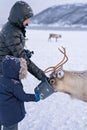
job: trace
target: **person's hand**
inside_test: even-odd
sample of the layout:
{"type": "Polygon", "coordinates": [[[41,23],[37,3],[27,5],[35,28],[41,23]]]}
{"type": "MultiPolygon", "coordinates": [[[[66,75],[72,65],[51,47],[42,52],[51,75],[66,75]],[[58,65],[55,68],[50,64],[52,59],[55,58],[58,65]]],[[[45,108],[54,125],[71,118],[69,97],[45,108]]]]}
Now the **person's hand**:
{"type": "Polygon", "coordinates": [[[35,96],[35,100],[36,102],[40,101],[40,97],[38,93],[36,91],[35,96]]]}

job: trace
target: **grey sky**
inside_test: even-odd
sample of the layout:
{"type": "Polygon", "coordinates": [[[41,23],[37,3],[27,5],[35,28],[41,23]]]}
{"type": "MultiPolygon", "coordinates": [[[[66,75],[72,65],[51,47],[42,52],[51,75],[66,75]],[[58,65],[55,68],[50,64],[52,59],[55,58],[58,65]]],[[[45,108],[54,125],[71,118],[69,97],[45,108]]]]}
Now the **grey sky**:
{"type": "MultiPolygon", "coordinates": [[[[26,1],[32,8],[34,12],[34,14],[38,13],[46,8],[50,7],[50,6],[62,4],[71,3],[82,3],[80,2],[85,3],[87,3],[87,0],[24,0],[22,1],[26,1]]],[[[4,23],[7,19],[9,14],[9,12],[13,4],[17,1],[19,0],[0,0],[0,23],[4,23]]]]}

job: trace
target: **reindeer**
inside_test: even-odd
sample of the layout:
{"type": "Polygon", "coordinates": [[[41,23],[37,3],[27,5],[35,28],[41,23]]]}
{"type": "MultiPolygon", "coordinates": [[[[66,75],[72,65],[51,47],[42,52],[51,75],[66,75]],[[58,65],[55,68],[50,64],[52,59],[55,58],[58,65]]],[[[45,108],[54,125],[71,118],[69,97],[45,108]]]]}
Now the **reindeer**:
{"type": "Polygon", "coordinates": [[[59,49],[60,51],[64,56],[60,63],[59,63],[55,66],[47,68],[45,71],[45,73],[51,72],[50,77],[50,81],[49,81],[51,85],[54,89],[54,90],[58,92],[62,92],[67,93],[73,97],[75,97],[76,98],[87,102],[87,70],[83,71],[68,71],[63,69],[62,67],[68,60],[68,58],[66,54],[66,49],[62,47],[64,49],[62,50],[59,49]]]}
{"type": "Polygon", "coordinates": [[[62,37],[63,36],[56,34],[51,34],[53,33],[49,34],[49,38],[47,39],[51,40],[51,38],[55,38],[55,39],[57,43],[57,39],[62,37]]]}

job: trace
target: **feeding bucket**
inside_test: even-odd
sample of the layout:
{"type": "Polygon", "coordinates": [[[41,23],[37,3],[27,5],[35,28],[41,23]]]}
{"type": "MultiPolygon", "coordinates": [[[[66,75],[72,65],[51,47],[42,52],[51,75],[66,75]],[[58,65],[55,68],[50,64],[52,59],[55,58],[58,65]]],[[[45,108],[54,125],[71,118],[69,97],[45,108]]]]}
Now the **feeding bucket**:
{"type": "Polygon", "coordinates": [[[52,87],[48,82],[46,79],[45,81],[40,83],[40,84],[33,90],[39,94],[41,99],[45,99],[46,98],[55,92],[55,91],[52,87]]]}

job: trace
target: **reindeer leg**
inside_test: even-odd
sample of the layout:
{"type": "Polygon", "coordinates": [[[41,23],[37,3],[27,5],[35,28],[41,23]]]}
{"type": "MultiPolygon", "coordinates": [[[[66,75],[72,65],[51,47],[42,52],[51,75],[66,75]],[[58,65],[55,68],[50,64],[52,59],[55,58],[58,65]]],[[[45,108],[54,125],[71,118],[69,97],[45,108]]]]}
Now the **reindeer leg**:
{"type": "Polygon", "coordinates": [[[56,41],[57,43],[57,39],[56,37],[56,41]]]}

